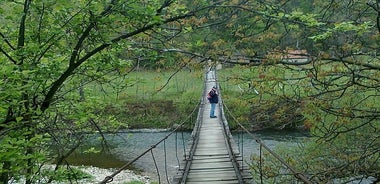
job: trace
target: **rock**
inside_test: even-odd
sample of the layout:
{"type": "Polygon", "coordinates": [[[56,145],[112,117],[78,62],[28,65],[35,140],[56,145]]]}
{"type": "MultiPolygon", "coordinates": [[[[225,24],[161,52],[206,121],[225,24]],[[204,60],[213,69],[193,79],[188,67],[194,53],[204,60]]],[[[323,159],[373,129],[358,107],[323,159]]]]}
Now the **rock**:
{"type": "MultiPolygon", "coordinates": [[[[116,175],[113,179],[112,184],[124,184],[128,182],[135,181],[139,181],[143,183],[147,184],[151,183],[149,177],[147,176],[139,175],[130,170],[123,170],[123,171],[116,175]]],[[[115,169],[103,169],[95,167],[77,167],[77,169],[79,169],[93,176],[93,179],[87,181],[83,181],[84,183],[82,184],[89,184],[98,183],[102,181],[108,176],[112,174],[117,170],[115,169]]]]}

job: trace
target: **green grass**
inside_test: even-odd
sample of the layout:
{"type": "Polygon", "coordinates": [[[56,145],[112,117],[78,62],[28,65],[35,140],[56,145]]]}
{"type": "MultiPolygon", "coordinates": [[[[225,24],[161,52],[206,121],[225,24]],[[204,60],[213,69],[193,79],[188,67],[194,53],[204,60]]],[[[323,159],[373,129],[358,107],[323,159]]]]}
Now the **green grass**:
{"type": "Polygon", "coordinates": [[[203,71],[181,71],[177,73],[169,71],[162,72],[150,71],[140,71],[138,72],[133,72],[121,79],[116,79],[109,83],[101,86],[97,85],[91,85],[87,88],[88,92],[91,96],[102,96],[108,100],[112,100],[129,99],[133,101],[136,100],[159,100],[164,99],[177,100],[181,100],[181,94],[192,92],[201,94],[203,86],[203,71]]]}
{"type": "MultiPolygon", "coordinates": [[[[129,128],[168,128],[184,119],[189,115],[199,102],[202,95],[204,74],[203,71],[196,71],[181,71],[177,73],[169,71],[162,72],[150,71],[143,71],[130,73],[125,78],[112,80],[112,82],[101,85],[90,84],[85,90],[86,98],[95,98],[102,102],[98,104],[99,110],[106,114],[112,114],[121,122],[125,122],[129,128]]],[[[190,124],[188,128],[193,128],[190,124]]]]}
{"type": "MultiPolygon", "coordinates": [[[[247,125],[255,121],[252,116],[252,112],[257,111],[262,115],[266,111],[277,111],[267,116],[271,117],[278,118],[279,123],[288,119],[280,119],[289,113],[295,112],[298,118],[300,115],[305,116],[315,124],[319,122],[322,115],[332,123],[335,117],[329,118],[321,112],[316,113],[320,107],[327,108],[336,108],[339,112],[343,111],[348,115],[358,109],[362,109],[369,113],[372,109],[376,109],[380,108],[378,94],[376,90],[359,86],[351,86],[344,90],[339,90],[350,85],[351,80],[350,75],[346,76],[341,74],[350,74],[348,69],[342,63],[328,64],[323,64],[316,66],[318,73],[318,80],[322,81],[325,80],[325,84],[331,84],[327,86],[320,85],[318,90],[312,86],[311,79],[312,75],[308,71],[296,70],[291,70],[280,67],[267,66],[251,67],[246,67],[238,66],[231,68],[224,69],[218,72],[218,77],[222,90],[225,103],[226,103],[241,122],[247,125]],[[283,106],[277,109],[273,109],[285,101],[292,101],[289,106],[283,106]],[[317,99],[311,96],[321,93],[317,99]],[[322,90],[328,90],[327,94],[322,90]]],[[[303,122],[298,122],[301,127],[303,122]]],[[[365,80],[360,82],[366,84],[365,80]]],[[[312,66],[304,66],[309,68],[312,66]]],[[[368,80],[368,84],[372,81],[368,80]]]]}
{"type": "MultiPolygon", "coordinates": [[[[108,114],[113,114],[123,122],[127,122],[130,128],[167,128],[184,118],[192,111],[199,101],[202,93],[204,76],[204,70],[174,72],[170,71],[159,72],[155,71],[144,71],[132,72],[123,78],[115,79],[110,82],[100,85],[90,84],[85,89],[86,98],[96,98],[101,102],[98,107],[108,114]]],[[[297,116],[308,114],[312,114],[316,107],[312,107],[305,103],[310,95],[318,93],[311,85],[307,72],[298,70],[291,70],[280,67],[267,66],[257,67],[248,67],[237,66],[230,68],[224,68],[218,71],[218,79],[221,87],[223,100],[240,123],[251,126],[259,118],[277,118],[276,126],[281,126],[281,123],[290,120],[286,117],[289,112],[297,116]],[[285,105],[273,110],[277,103],[282,103],[286,100],[294,100],[285,105]],[[257,113],[262,117],[253,117],[252,113],[257,113]]],[[[346,107],[363,99],[367,96],[374,95],[374,91],[363,89],[361,93],[357,93],[354,89],[349,88],[346,95],[333,102],[328,102],[338,107],[346,107]]],[[[357,106],[361,108],[369,107],[374,108],[379,108],[378,98],[370,97],[357,106]]],[[[327,72],[332,71],[330,66],[320,66],[321,77],[327,72]]],[[[333,82],[342,84],[348,78],[342,78],[333,82]]],[[[227,117],[233,129],[237,123],[227,117]]],[[[334,69],[338,71],[345,69],[338,65],[334,69]]],[[[312,120],[316,118],[309,115],[305,115],[312,120]]],[[[297,121],[298,125],[303,126],[302,122],[297,121]]],[[[109,79],[115,76],[104,76],[109,79]]],[[[333,96],[339,93],[328,93],[333,96]]]]}
{"type": "Polygon", "coordinates": [[[66,181],[77,180],[88,179],[92,179],[92,176],[89,174],[80,170],[80,169],[73,168],[69,169],[65,168],[61,168],[56,171],[48,170],[44,171],[45,173],[43,174],[49,175],[56,181],[62,181],[60,182],[66,181]]]}

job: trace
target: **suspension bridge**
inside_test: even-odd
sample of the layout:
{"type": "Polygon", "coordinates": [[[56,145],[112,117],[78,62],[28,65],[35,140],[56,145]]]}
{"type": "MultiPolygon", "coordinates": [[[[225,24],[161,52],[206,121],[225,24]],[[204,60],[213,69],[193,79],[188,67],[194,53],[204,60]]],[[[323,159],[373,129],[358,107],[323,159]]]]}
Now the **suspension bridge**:
{"type": "MultiPolygon", "coordinates": [[[[202,97],[201,104],[199,109],[197,121],[192,134],[193,138],[182,168],[180,170],[179,177],[175,179],[175,183],[187,183],[191,184],[200,183],[216,184],[231,183],[248,183],[251,178],[250,175],[249,168],[242,163],[242,158],[230,132],[224,115],[223,108],[219,103],[219,107],[214,111],[218,118],[210,118],[210,107],[207,103],[207,99],[206,98],[208,90],[217,85],[216,76],[214,71],[210,71],[206,73],[205,86],[202,97]]],[[[219,91],[219,93],[219,99],[221,96],[219,91]]]]}
{"type": "MultiPolygon", "coordinates": [[[[160,140],[127,164],[120,168],[111,175],[106,177],[98,184],[112,183],[114,177],[143,156],[151,152],[152,160],[157,172],[158,183],[189,184],[234,184],[257,183],[263,183],[263,172],[262,165],[263,156],[262,151],[265,150],[280,162],[284,167],[281,174],[294,176],[299,182],[309,184],[313,183],[302,173],[297,171],[284,161],[280,156],[275,153],[258,138],[252,134],[244,127],[238,123],[241,129],[253,137],[259,146],[260,150],[259,163],[260,167],[255,179],[252,176],[256,173],[251,173],[253,169],[250,168],[249,161],[245,161],[242,152],[243,148],[236,144],[230,131],[225,115],[224,107],[221,96],[220,90],[218,90],[219,96],[219,102],[215,111],[217,118],[210,118],[210,107],[206,97],[209,90],[214,86],[218,86],[216,72],[212,70],[206,72],[203,92],[198,109],[198,115],[188,144],[183,147],[183,157],[181,161],[177,158],[178,162],[178,168],[175,176],[168,176],[166,154],[164,161],[159,162],[155,159],[153,150],[160,144],[165,144],[167,139],[171,136],[177,137],[178,132],[187,120],[186,120],[160,140]],[[158,164],[164,164],[164,171],[160,171],[158,164]],[[161,179],[166,177],[166,181],[161,179]],[[165,172],[165,176],[161,175],[165,172]]],[[[195,113],[196,109],[192,112],[195,113]]]]}

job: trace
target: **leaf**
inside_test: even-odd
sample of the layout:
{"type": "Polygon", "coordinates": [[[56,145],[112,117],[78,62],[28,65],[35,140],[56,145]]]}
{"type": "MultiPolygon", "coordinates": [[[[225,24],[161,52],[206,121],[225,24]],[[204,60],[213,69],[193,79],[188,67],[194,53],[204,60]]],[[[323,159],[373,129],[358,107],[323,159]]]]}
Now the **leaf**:
{"type": "Polygon", "coordinates": [[[21,122],[23,119],[23,117],[16,117],[16,122],[21,122]]]}

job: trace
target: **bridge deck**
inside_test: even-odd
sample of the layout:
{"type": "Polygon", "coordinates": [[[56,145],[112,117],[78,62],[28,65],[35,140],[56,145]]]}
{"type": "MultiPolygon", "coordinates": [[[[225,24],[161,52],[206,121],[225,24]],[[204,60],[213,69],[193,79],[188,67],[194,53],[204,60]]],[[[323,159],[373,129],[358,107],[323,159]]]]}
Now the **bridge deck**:
{"type": "MultiPolygon", "coordinates": [[[[224,135],[220,110],[219,108],[215,108],[215,115],[219,116],[216,118],[210,118],[210,106],[205,96],[203,102],[205,102],[202,114],[202,118],[199,131],[199,137],[191,163],[189,171],[185,183],[190,184],[205,184],[203,183],[212,184],[233,184],[240,183],[232,161],[228,151],[228,146],[224,135]]],[[[207,74],[206,89],[207,91],[217,84],[216,83],[213,72],[212,71],[207,74]]],[[[234,154],[239,155],[238,150],[235,146],[234,149],[234,154]]]]}

